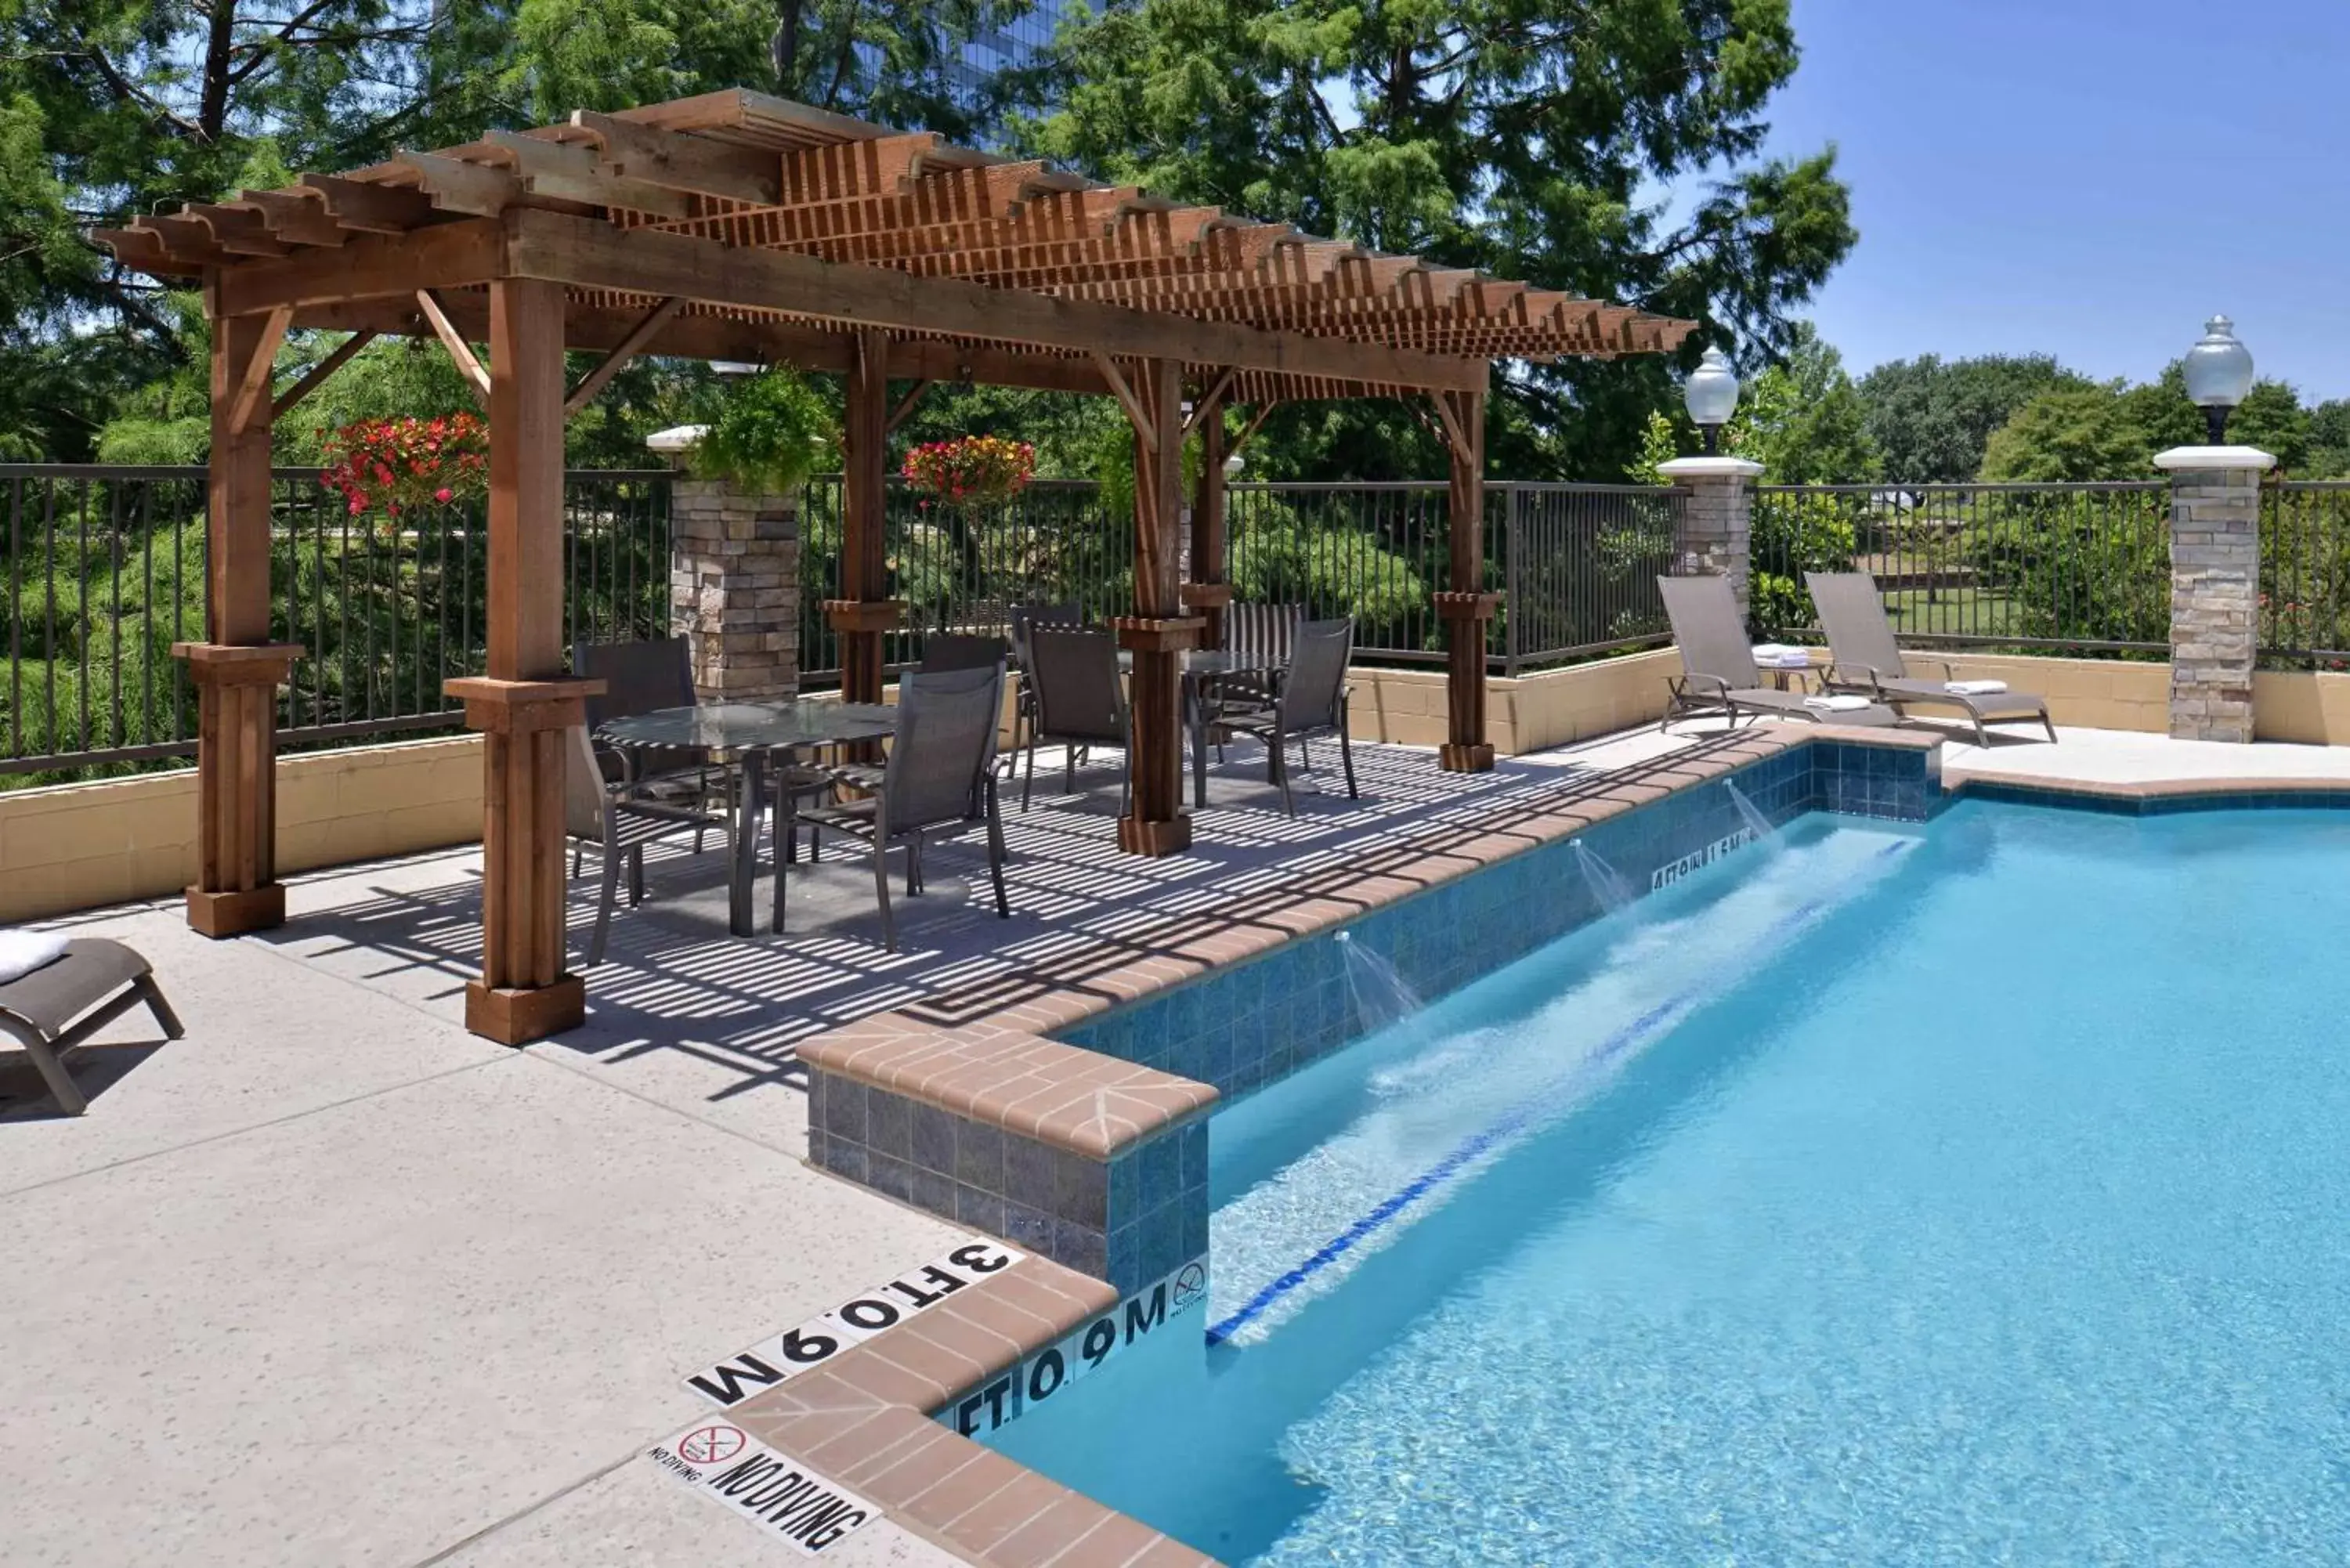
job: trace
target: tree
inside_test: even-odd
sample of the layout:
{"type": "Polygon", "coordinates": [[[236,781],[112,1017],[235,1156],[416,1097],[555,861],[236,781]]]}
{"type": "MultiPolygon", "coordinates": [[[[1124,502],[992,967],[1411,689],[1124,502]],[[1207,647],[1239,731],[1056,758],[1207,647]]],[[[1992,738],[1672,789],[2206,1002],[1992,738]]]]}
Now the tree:
{"type": "Polygon", "coordinates": [[[2350,400],[2339,399],[2324,401],[2310,410],[2309,449],[2303,466],[2307,477],[2314,479],[2350,478],[2350,400]]]}
{"type": "MultiPolygon", "coordinates": [[[[1759,359],[1791,342],[1791,308],[1808,297],[1856,241],[1832,149],[1794,161],[1761,159],[1763,106],[1797,63],[1786,0],[1478,0],[1443,6],[1418,0],[1122,0],[1069,28],[1025,88],[1035,111],[1012,128],[1024,145],[1103,177],[1377,247],[1695,318],[1759,359]],[[1720,173],[1677,222],[1652,192],[1720,173]]],[[[1488,459],[1498,472],[1593,478],[1619,473],[1636,454],[1648,411],[1669,397],[1669,367],[1653,358],[1527,367],[1496,381],[1488,459]]],[[[1358,439],[1300,411],[1268,431],[1267,455],[1292,454],[1303,473],[1327,474],[1334,454],[1394,450],[1385,434],[1358,439]]]]}
{"type": "Polygon", "coordinates": [[[2046,389],[2025,401],[1987,441],[1980,478],[1987,482],[2063,483],[2142,477],[2152,473],[2150,460],[2156,450],[2144,421],[2145,409],[2127,400],[2122,382],[2046,389]]]}
{"type": "Polygon", "coordinates": [[[1866,426],[1866,409],[1836,349],[1822,341],[1810,322],[1796,323],[1785,361],[1771,365],[1752,379],[1730,431],[1736,454],[1764,464],[1766,483],[1788,484],[1863,483],[1877,478],[1883,464],[1866,426]]]}
{"type": "Polygon", "coordinates": [[[2064,369],[2050,356],[1990,356],[1946,361],[1931,354],[1877,366],[1858,383],[1868,434],[1882,458],[1884,478],[1900,483],[1958,483],[1973,479],[1981,467],[1987,441],[2024,402],[2045,390],[2092,386],[2088,379],[2064,369]]]}

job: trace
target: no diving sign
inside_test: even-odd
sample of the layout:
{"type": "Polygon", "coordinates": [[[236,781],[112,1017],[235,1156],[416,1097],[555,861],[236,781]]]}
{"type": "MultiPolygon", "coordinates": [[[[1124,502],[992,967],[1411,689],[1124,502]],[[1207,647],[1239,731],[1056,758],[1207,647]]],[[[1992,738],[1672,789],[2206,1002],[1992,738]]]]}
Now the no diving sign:
{"type": "Polygon", "coordinates": [[[802,1556],[817,1556],[882,1513],[875,1505],[757,1440],[729,1422],[704,1420],[649,1449],[646,1456],[668,1475],[802,1556]]]}

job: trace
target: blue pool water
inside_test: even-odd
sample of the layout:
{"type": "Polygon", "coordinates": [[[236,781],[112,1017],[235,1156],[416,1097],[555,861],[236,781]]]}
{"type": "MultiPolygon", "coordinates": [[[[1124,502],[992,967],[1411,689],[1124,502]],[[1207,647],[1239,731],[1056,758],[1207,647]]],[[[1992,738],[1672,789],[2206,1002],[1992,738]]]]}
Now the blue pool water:
{"type": "Polygon", "coordinates": [[[1201,1334],[1151,1334],[1066,1397],[1002,1430],[1003,1450],[1229,1562],[1276,1564],[2312,1563],[2350,1561],[2350,1081],[2341,948],[2350,926],[2350,815],[2272,812],[2130,818],[1963,803],[1922,833],[1814,817],[1220,1113],[1213,1126],[1212,1286],[1201,1334]]]}

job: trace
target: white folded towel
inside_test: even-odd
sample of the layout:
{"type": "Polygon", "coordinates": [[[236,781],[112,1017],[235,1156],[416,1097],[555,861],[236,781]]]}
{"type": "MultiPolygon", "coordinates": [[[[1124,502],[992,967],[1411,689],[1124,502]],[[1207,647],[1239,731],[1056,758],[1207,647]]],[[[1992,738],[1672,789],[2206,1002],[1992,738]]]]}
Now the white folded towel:
{"type": "Polygon", "coordinates": [[[1823,711],[1843,712],[1865,710],[1872,706],[1871,700],[1866,696],[1856,694],[1834,694],[1806,697],[1804,701],[1804,707],[1823,711]]]}
{"type": "Polygon", "coordinates": [[[67,938],[40,931],[11,930],[0,932],[0,984],[8,983],[58,959],[66,950],[67,938]]]}
{"type": "Polygon", "coordinates": [[[1804,648],[1772,643],[1752,646],[1752,654],[1758,667],[1796,669],[1809,667],[1809,653],[1804,648]]]}
{"type": "Polygon", "coordinates": [[[1967,680],[1946,681],[1943,690],[1952,694],[1970,696],[2000,694],[2008,691],[2007,682],[1996,680],[1967,680]]]}

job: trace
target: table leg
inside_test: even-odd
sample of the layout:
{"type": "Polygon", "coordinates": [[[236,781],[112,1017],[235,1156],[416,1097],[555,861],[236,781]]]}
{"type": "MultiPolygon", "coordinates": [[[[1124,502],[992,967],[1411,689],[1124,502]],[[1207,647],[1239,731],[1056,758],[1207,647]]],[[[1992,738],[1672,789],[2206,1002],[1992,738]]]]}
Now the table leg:
{"type": "Polygon", "coordinates": [[[764,794],[764,761],[763,753],[754,751],[745,755],[740,771],[733,861],[730,869],[730,931],[736,936],[754,935],[755,922],[753,909],[756,886],[758,830],[764,794]]]}

